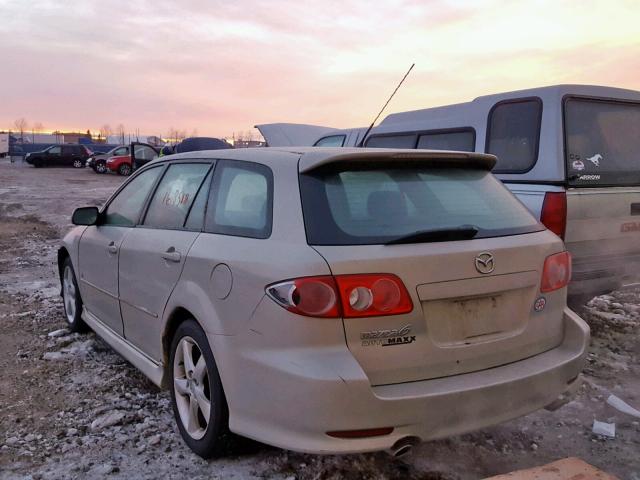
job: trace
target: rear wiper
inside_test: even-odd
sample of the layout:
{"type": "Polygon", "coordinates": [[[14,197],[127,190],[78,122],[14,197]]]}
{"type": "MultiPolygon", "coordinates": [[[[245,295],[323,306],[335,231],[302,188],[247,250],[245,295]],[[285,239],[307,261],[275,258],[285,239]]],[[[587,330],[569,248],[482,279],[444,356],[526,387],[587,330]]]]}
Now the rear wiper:
{"type": "Polygon", "coordinates": [[[419,231],[393,239],[385,243],[385,245],[416,243],[437,242],[463,240],[468,240],[473,238],[479,233],[479,229],[477,227],[470,225],[461,225],[463,226],[452,228],[427,230],[419,231]]]}

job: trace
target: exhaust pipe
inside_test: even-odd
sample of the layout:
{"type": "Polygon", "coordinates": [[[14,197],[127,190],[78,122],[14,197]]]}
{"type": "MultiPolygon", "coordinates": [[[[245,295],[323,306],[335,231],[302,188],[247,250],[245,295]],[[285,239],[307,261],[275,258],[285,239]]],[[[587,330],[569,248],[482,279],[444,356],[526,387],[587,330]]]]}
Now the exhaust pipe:
{"type": "Polygon", "coordinates": [[[420,442],[419,438],[410,436],[402,438],[395,442],[393,446],[388,450],[388,453],[395,458],[399,458],[404,457],[410,454],[415,446],[420,442]]]}

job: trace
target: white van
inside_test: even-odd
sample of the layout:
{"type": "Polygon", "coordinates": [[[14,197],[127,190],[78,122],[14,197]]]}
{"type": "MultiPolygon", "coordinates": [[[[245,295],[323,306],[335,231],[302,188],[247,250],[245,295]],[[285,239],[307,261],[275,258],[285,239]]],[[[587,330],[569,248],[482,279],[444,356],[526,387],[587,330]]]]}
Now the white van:
{"type": "MultiPolygon", "coordinates": [[[[578,85],[558,85],[479,97],[468,103],[391,114],[369,133],[363,143],[365,147],[416,148],[485,152],[497,155],[499,159],[494,172],[547,227],[564,239],[573,257],[573,281],[569,289],[572,296],[589,296],[609,291],[636,279],[640,270],[640,92],[609,87],[578,85]]],[[[358,146],[366,131],[365,127],[345,130],[305,125],[303,130],[292,128],[292,124],[271,124],[257,126],[270,146],[299,145],[335,146],[358,146]],[[304,137],[296,138],[295,131],[304,131],[304,137]],[[314,127],[316,136],[310,141],[314,127]]]]}

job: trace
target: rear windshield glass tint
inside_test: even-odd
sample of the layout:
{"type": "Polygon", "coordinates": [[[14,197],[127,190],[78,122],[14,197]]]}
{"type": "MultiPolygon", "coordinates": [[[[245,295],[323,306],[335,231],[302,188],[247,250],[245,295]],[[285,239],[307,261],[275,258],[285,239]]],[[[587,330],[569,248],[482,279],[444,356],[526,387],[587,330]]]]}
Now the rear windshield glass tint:
{"type": "Polygon", "coordinates": [[[395,135],[373,136],[368,139],[365,146],[372,148],[398,148],[411,149],[415,148],[417,135],[412,134],[410,135],[395,135]]]}
{"type": "Polygon", "coordinates": [[[301,189],[307,238],[311,245],[351,245],[384,243],[405,235],[427,230],[457,228],[471,225],[480,230],[475,239],[531,232],[543,229],[520,202],[514,198],[508,190],[487,171],[422,167],[412,165],[400,168],[393,166],[362,169],[354,167],[301,175],[301,189]]]}
{"type": "Polygon", "coordinates": [[[614,185],[640,185],[640,104],[602,101],[570,98],[565,103],[565,131],[568,180],[575,185],[609,184],[614,185]]]}
{"type": "Polygon", "coordinates": [[[534,167],[537,157],[539,134],[541,119],[542,105],[539,100],[521,100],[496,104],[490,113],[489,118],[486,152],[497,156],[498,160],[494,170],[499,173],[523,173],[534,167]]]}
{"type": "Polygon", "coordinates": [[[419,138],[417,148],[420,149],[445,150],[466,151],[474,151],[475,147],[475,135],[473,131],[460,131],[458,132],[422,134],[419,138]]]}

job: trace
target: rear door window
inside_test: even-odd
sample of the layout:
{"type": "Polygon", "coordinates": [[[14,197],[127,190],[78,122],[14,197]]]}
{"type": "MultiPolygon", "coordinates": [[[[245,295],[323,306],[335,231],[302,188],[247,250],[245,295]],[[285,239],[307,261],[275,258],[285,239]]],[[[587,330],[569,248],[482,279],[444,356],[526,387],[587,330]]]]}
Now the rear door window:
{"type": "Polygon", "coordinates": [[[158,186],[150,202],[143,224],[150,227],[170,229],[178,229],[183,227],[188,213],[203,181],[211,165],[207,163],[180,163],[170,165],[158,186]]]}
{"type": "Polygon", "coordinates": [[[510,100],[498,103],[490,111],[488,120],[487,139],[485,151],[497,156],[498,160],[494,169],[494,173],[524,173],[532,168],[535,164],[537,159],[542,111],[542,104],[541,99],[510,100]]]}
{"type": "Polygon", "coordinates": [[[640,185],[640,103],[630,103],[580,98],[568,98],[564,104],[566,158],[569,183],[577,186],[600,185],[640,185]]]}
{"type": "Polygon", "coordinates": [[[406,235],[429,230],[476,228],[478,232],[475,239],[540,231],[544,229],[521,203],[488,171],[411,165],[400,168],[390,164],[355,168],[341,167],[328,171],[300,175],[305,227],[308,241],[311,245],[352,245],[385,243],[406,235]]]}
{"type": "Polygon", "coordinates": [[[256,238],[268,238],[271,233],[272,216],[273,180],[272,172],[267,166],[250,162],[226,160],[221,160],[217,164],[211,189],[212,193],[210,202],[207,208],[206,231],[214,233],[256,238]]]}
{"type": "Polygon", "coordinates": [[[203,229],[205,215],[209,193],[209,187],[211,182],[212,172],[214,170],[210,170],[200,188],[193,203],[189,212],[187,220],[185,224],[185,229],[199,231],[203,229]]]}

